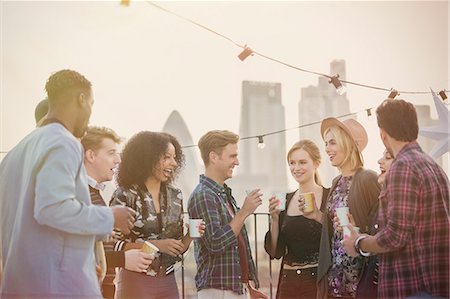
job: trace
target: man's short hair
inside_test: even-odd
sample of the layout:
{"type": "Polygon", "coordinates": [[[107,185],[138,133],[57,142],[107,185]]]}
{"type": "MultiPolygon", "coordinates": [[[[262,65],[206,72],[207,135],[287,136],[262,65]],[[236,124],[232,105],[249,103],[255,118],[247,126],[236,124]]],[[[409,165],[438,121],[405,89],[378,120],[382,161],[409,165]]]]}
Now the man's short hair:
{"type": "Polygon", "coordinates": [[[117,134],[116,132],[109,128],[104,127],[90,126],[87,130],[86,134],[81,138],[81,142],[85,151],[90,150],[96,151],[101,148],[102,142],[105,139],[110,139],[114,141],[114,142],[118,144],[121,142],[121,138],[117,134]]]}
{"type": "Polygon", "coordinates": [[[49,77],[45,86],[47,93],[50,106],[51,105],[56,104],[63,96],[69,93],[78,92],[83,92],[90,95],[91,89],[91,82],[82,75],[75,71],[66,69],[56,72],[49,77]]]}
{"type": "Polygon", "coordinates": [[[48,109],[48,100],[46,97],[45,99],[39,102],[35,108],[35,118],[36,124],[40,124],[39,123],[44,116],[47,115],[48,109]]]}
{"type": "Polygon", "coordinates": [[[383,130],[393,138],[398,141],[409,142],[417,140],[419,130],[417,114],[416,110],[413,104],[400,99],[386,99],[376,110],[378,127],[383,130]]]}
{"type": "Polygon", "coordinates": [[[236,144],[239,140],[239,136],[232,132],[225,130],[214,130],[208,132],[201,137],[198,143],[198,146],[200,150],[203,161],[205,166],[209,166],[209,154],[213,151],[219,155],[221,155],[224,148],[229,144],[236,144]]]}

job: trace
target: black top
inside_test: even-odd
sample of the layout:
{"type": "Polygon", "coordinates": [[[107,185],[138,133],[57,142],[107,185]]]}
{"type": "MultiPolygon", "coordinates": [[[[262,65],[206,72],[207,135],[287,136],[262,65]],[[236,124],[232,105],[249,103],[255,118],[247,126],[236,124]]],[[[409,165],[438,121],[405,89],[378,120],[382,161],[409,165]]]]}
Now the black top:
{"type": "MultiPolygon", "coordinates": [[[[316,221],[307,218],[302,215],[296,216],[287,216],[285,211],[280,212],[279,221],[279,233],[276,251],[271,253],[271,237],[270,230],[266,233],[265,240],[265,248],[270,257],[280,259],[278,258],[284,257],[283,263],[292,265],[295,264],[309,264],[318,262],[318,258],[321,234],[322,225],[316,221]]],[[[322,202],[320,209],[323,212],[325,208],[326,200],[330,189],[323,188],[322,202]]],[[[293,192],[286,195],[286,206],[287,208],[295,192],[293,192]]]]}

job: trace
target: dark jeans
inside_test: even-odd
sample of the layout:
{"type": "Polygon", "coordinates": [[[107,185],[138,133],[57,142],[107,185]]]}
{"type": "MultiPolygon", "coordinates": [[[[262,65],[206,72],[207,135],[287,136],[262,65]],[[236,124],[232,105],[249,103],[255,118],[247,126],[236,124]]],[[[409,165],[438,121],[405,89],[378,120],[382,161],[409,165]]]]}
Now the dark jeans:
{"type": "Polygon", "coordinates": [[[317,267],[312,268],[295,270],[289,270],[283,269],[280,280],[277,292],[277,298],[285,299],[296,298],[315,298],[316,296],[317,289],[316,285],[317,281],[316,274],[317,276],[317,267]]]}

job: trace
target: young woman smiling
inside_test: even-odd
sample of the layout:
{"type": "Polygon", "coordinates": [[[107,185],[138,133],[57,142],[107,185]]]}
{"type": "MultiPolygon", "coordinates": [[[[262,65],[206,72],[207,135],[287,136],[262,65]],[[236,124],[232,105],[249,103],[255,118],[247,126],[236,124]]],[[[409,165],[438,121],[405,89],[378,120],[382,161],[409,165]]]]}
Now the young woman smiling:
{"type": "Polygon", "coordinates": [[[353,217],[357,225],[363,233],[368,232],[372,220],[378,209],[378,197],[380,190],[380,186],[377,181],[377,176],[375,172],[363,168],[363,159],[361,153],[367,145],[368,141],[367,133],[360,123],[353,119],[348,119],[342,122],[335,118],[326,118],[321,125],[321,132],[331,164],[340,171],[340,175],[334,179],[327,200],[323,220],[318,275],[318,298],[336,297],[343,298],[354,298],[361,275],[365,261],[362,256],[354,257],[347,255],[342,245],[343,235],[342,228],[335,226],[336,209],[340,207],[348,207],[350,213],[353,217]]]}
{"type": "Polygon", "coordinates": [[[316,298],[316,279],[319,256],[319,245],[322,226],[320,222],[324,211],[324,199],[328,196],[329,189],[322,187],[317,171],[321,161],[320,153],[318,147],[311,140],[301,140],[293,145],[287,155],[287,159],[292,177],[297,181],[299,189],[286,195],[286,211],[281,211],[277,208],[279,200],[274,197],[270,198],[269,211],[272,219],[270,230],[266,233],[265,248],[272,258],[283,258],[281,265],[277,294],[277,298],[316,298]],[[313,192],[315,199],[315,205],[312,212],[305,212],[302,193],[313,192]]]}

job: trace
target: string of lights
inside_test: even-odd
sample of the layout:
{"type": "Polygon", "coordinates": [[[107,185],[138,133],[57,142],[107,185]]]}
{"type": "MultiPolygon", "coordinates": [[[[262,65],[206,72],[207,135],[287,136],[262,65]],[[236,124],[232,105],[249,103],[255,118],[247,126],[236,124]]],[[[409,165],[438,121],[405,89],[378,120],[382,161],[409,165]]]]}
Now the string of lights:
{"type": "MultiPolygon", "coordinates": [[[[311,122],[306,124],[302,124],[295,127],[288,128],[271,132],[266,133],[258,135],[248,136],[240,138],[240,140],[257,139],[258,139],[258,147],[262,149],[263,148],[265,147],[264,141],[264,137],[281,133],[292,130],[299,129],[314,125],[319,124],[323,121],[322,120],[318,120],[318,121],[311,122]]],[[[367,113],[367,117],[370,117],[372,115],[372,111],[373,107],[369,108],[368,108],[355,112],[353,112],[334,117],[339,119],[352,116],[356,116],[358,113],[365,112],[367,113]]],[[[187,146],[182,146],[182,148],[188,148],[197,147],[197,145],[185,145],[187,146]]]]}
{"type": "MultiPolygon", "coordinates": [[[[246,45],[242,45],[236,42],[227,36],[199,23],[165,8],[151,1],[144,1],[147,3],[160,10],[177,17],[196,26],[201,28],[230,42],[243,50],[237,57],[242,61],[243,61],[250,56],[256,55],[268,60],[302,72],[318,75],[329,79],[329,83],[335,87],[338,94],[342,95],[346,92],[345,87],[341,84],[344,83],[370,89],[385,91],[389,92],[388,98],[393,99],[401,93],[404,94],[431,94],[431,91],[416,91],[398,90],[390,88],[379,87],[355,82],[347,80],[343,80],[339,79],[339,74],[332,76],[322,73],[301,68],[261,53],[252,49],[246,45]]],[[[264,148],[264,137],[267,136],[282,133],[287,131],[306,127],[321,123],[322,119],[308,124],[304,124],[294,127],[258,135],[242,137],[240,140],[254,139],[258,139],[258,147],[264,148]]],[[[373,107],[360,111],[338,116],[335,118],[342,118],[355,115],[360,112],[366,111],[369,118],[373,107]]],[[[448,90],[444,89],[439,92],[439,94],[443,102],[448,106],[447,96],[448,90]]],[[[121,0],[120,5],[129,6],[131,0],[121,0]]],[[[185,145],[181,148],[188,148],[197,147],[197,145],[185,145]]],[[[0,151],[0,154],[7,154],[7,151],[0,151]]]]}
{"type": "MultiPolygon", "coordinates": [[[[322,73],[301,68],[266,55],[252,49],[246,45],[242,45],[238,43],[231,38],[212,29],[193,20],[165,8],[151,1],[147,1],[145,2],[169,14],[171,14],[183,20],[203,29],[228,41],[243,50],[237,57],[243,62],[247,57],[255,55],[299,71],[313,74],[330,79],[329,83],[333,84],[339,94],[341,95],[345,93],[345,88],[342,83],[353,85],[365,88],[390,92],[389,98],[393,98],[401,93],[404,94],[431,94],[431,91],[418,91],[398,90],[370,85],[347,80],[343,80],[339,79],[339,74],[332,76],[322,73]],[[391,97],[393,92],[396,92],[395,96],[391,97]]],[[[439,93],[444,102],[447,98],[446,94],[450,91],[443,88],[439,93]]],[[[122,0],[121,4],[127,5],[129,4],[129,0],[122,0]]]]}

